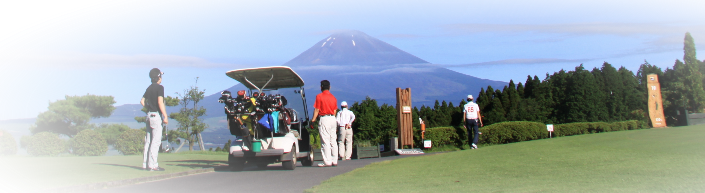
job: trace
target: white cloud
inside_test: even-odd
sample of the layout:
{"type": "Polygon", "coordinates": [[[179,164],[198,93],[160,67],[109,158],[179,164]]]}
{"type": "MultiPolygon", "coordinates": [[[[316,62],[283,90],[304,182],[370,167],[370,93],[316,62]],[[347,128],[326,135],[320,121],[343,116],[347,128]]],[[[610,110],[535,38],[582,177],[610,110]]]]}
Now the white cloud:
{"type": "Polygon", "coordinates": [[[423,36],[412,34],[384,34],[379,37],[384,38],[418,38],[423,36]]]}
{"type": "Polygon", "coordinates": [[[338,13],[331,11],[277,11],[275,12],[269,12],[263,14],[265,15],[334,15],[338,13]]]}
{"type": "Polygon", "coordinates": [[[430,67],[424,67],[426,68],[420,67],[413,67],[409,66],[407,67],[399,67],[387,69],[379,71],[371,72],[359,72],[343,73],[343,75],[375,75],[389,73],[401,72],[408,73],[415,73],[430,72],[434,70],[434,68],[430,67]]]}
{"type": "Polygon", "coordinates": [[[92,69],[117,68],[128,68],[149,66],[152,67],[184,67],[207,68],[218,68],[222,67],[235,68],[242,68],[249,67],[249,65],[221,63],[212,62],[202,58],[190,56],[167,55],[153,54],[121,55],[117,54],[100,54],[69,52],[62,53],[8,53],[4,54],[0,53],[0,63],[5,64],[2,68],[60,68],[64,69],[69,68],[92,69]]]}
{"type": "Polygon", "coordinates": [[[595,60],[593,59],[567,59],[545,58],[516,58],[514,59],[509,59],[493,61],[473,63],[468,64],[450,65],[438,65],[444,67],[464,67],[485,66],[503,65],[524,64],[538,64],[561,63],[580,63],[595,60]]]}
{"type": "Polygon", "coordinates": [[[309,34],[312,35],[329,35],[339,33],[354,31],[351,29],[334,29],[334,30],[316,31],[309,34]]]}
{"type": "Polygon", "coordinates": [[[507,33],[524,33],[528,32],[539,33],[564,34],[585,35],[596,35],[596,34],[625,36],[647,34],[659,35],[678,34],[683,34],[688,31],[695,31],[700,32],[705,31],[705,25],[677,25],[661,23],[576,23],[554,24],[491,24],[471,23],[469,24],[455,24],[442,26],[451,33],[463,34],[470,33],[502,32],[507,33]]]}

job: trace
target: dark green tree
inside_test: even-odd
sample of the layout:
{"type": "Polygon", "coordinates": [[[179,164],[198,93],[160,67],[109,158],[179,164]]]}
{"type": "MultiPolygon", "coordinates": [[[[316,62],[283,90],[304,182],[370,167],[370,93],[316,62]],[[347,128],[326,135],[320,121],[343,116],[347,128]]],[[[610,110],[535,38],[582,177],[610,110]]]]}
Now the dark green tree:
{"type": "Polygon", "coordinates": [[[685,63],[684,68],[675,68],[677,75],[680,75],[680,80],[684,85],[686,90],[678,92],[686,95],[686,109],[693,112],[703,112],[703,108],[705,107],[705,92],[703,89],[703,85],[705,85],[705,80],[702,73],[705,69],[696,58],[696,53],[695,44],[693,39],[689,32],[687,32],[684,39],[684,55],[683,59],[685,63]]]}
{"type": "Polygon", "coordinates": [[[87,94],[83,96],[66,96],[64,100],[60,100],[50,103],[47,111],[39,114],[35,122],[35,125],[30,128],[30,131],[34,134],[42,132],[50,132],[71,137],[75,136],[80,131],[92,128],[92,126],[88,123],[92,117],[93,118],[109,117],[115,108],[113,105],[115,102],[114,97],[110,96],[100,96],[87,94]]]}
{"type": "MultiPolygon", "coordinates": [[[[201,90],[195,85],[187,89],[185,89],[183,93],[177,93],[181,99],[180,103],[182,107],[178,112],[169,114],[169,117],[177,121],[179,126],[177,131],[171,132],[170,135],[175,135],[179,137],[184,137],[189,143],[189,151],[193,151],[193,146],[194,142],[198,141],[201,151],[205,151],[205,149],[201,135],[201,134],[208,126],[201,117],[206,115],[206,109],[198,104],[204,97],[205,90],[201,90]]],[[[196,82],[197,84],[198,77],[197,76],[196,82]]]]}

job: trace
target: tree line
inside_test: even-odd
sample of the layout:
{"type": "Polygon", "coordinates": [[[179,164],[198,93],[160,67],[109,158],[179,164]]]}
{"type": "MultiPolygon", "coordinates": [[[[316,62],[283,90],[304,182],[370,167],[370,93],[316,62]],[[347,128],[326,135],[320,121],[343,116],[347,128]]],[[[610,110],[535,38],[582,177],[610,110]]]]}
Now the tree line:
{"type": "MultiPolygon", "coordinates": [[[[646,75],[654,73],[658,75],[662,93],[664,112],[668,126],[679,126],[686,125],[686,115],[690,113],[702,113],[705,106],[705,75],[705,62],[697,59],[694,41],[690,33],[686,33],[684,40],[684,60],[676,59],[674,65],[664,70],[645,61],[635,73],[622,66],[618,68],[605,61],[600,68],[587,69],[581,64],[570,71],[562,70],[548,75],[542,80],[537,76],[527,76],[526,81],[517,84],[512,80],[500,90],[492,87],[482,88],[476,99],[481,111],[485,125],[509,121],[529,121],[553,124],[580,122],[615,122],[629,120],[635,120],[651,125],[648,113],[648,96],[646,75]]],[[[380,144],[395,136],[397,128],[395,107],[387,104],[377,105],[377,101],[368,97],[361,102],[355,102],[350,109],[356,113],[357,119],[353,124],[355,139],[370,140],[373,144],[380,144]]],[[[423,118],[427,128],[447,126],[461,127],[463,117],[462,108],[467,102],[461,99],[457,106],[450,102],[436,100],[434,106],[414,107],[412,112],[414,128],[420,128],[418,117],[423,118]]]]}

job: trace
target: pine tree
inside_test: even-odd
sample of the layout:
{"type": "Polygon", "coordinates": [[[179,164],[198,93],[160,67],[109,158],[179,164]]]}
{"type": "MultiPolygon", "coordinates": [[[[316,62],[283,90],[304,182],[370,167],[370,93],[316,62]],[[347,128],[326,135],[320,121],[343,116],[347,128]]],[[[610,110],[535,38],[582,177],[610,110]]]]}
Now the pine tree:
{"type": "Polygon", "coordinates": [[[674,68],[681,79],[680,80],[686,88],[681,94],[686,94],[686,102],[688,110],[694,112],[703,112],[703,107],[705,107],[705,92],[703,89],[703,85],[705,85],[705,79],[703,79],[703,71],[705,71],[696,57],[696,53],[695,44],[693,39],[689,32],[687,32],[684,41],[684,55],[683,59],[685,63],[684,68],[676,69],[674,68]]]}

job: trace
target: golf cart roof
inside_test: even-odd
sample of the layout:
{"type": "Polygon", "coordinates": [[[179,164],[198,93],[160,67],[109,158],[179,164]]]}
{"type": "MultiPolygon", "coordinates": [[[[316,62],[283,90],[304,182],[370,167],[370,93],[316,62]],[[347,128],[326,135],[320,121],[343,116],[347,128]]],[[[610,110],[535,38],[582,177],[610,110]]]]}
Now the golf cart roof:
{"type": "Polygon", "coordinates": [[[274,66],[270,67],[251,68],[234,70],[226,72],[226,75],[236,80],[250,89],[260,90],[269,89],[273,90],[281,88],[301,87],[304,86],[304,82],[298,74],[289,67],[285,66],[274,66]]]}

